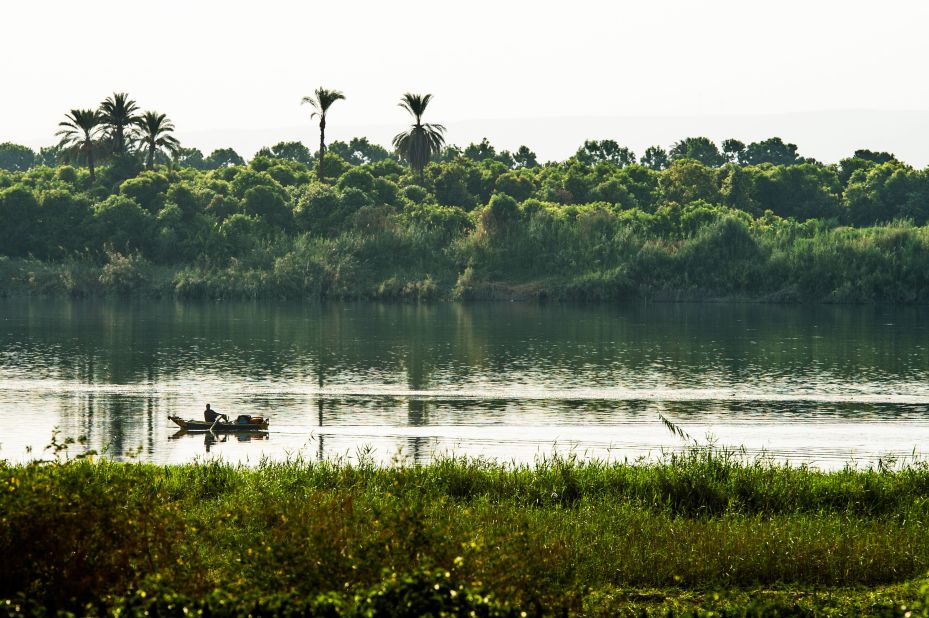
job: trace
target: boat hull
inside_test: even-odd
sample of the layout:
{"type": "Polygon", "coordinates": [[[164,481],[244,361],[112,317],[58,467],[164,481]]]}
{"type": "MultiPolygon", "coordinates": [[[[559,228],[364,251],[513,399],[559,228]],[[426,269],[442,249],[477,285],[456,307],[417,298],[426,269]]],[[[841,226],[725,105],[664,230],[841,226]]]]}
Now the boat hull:
{"type": "Polygon", "coordinates": [[[217,422],[213,423],[190,419],[186,420],[176,416],[169,416],[170,420],[183,429],[192,432],[202,431],[223,432],[244,432],[267,431],[269,426],[269,421],[265,418],[262,422],[252,423],[217,422]]]}

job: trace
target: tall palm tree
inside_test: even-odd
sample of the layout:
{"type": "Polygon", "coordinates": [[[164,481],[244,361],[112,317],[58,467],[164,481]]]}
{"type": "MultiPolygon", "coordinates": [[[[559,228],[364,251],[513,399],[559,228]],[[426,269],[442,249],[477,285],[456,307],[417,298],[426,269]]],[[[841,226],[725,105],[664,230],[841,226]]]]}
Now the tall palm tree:
{"type": "Polygon", "coordinates": [[[99,113],[93,110],[72,109],[66,116],[67,120],[59,123],[61,129],[54,134],[61,137],[59,148],[77,160],[82,156],[87,160],[91,181],[95,181],[94,152],[97,146],[95,141],[99,134],[101,121],[99,113]]]}
{"type": "Polygon", "coordinates": [[[127,131],[138,124],[140,117],[138,113],[139,109],[135,101],[128,98],[128,93],[115,93],[102,102],[99,108],[99,112],[102,118],[102,124],[106,127],[107,135],[112,144],[113,152],[117,155],[127,154],[126,134],[127,131]]]}
{"type": "Polygon", "coordinates": [[[320,142],[317,177],[322,180],[323,175],[323,164],[326,147],[325,146],[325,136],[326,120],[328,109],[335,101],[342,100],[346,98],[342,92],[335,90],[329,90],[321,87],[316,89],[313,96],[306,96],[302,98],[301,104],[309,104],[316,110],[311,114],[311,118],[319,116],[320,142]]]}
{"type": "Polygon", "coordinates": [[[180,142],[171,134],[174,130],[174,126],[165,114],[147,110],[140,118],[137,129],[134,136],[137,141],[146,152],[146,169],[153,169],[156,154],[163,151],[173,156],[180,150],[180,142]]]}
{"type": "Polygon", "coordinates": [[[421,95],[405,93],[398,106],[405,108],[414,118],[415,122],[408,131],[398,134],[393,140],[393,145],[398,153],[407,159],[422,182],[424,168],[431,158],[440,152],[445,142],[445,126],[438,124],[422,124],[422,117],[432,97],[431,94],[421,95]]]}

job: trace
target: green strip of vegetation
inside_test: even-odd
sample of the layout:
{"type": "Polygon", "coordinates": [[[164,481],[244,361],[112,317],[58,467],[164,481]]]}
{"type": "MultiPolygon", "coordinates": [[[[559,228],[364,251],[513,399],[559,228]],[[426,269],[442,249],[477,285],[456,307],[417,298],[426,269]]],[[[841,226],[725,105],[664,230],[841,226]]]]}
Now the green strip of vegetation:
{"type": "Polygon", "coordinates": [[[431,96],[406,94],[401,103],[415,122],[395,139],[393,152],[360,138],[326,145],[324,130],[328,109],[345,95],[322,88],[306,99],[320,119],[320,148],[315,154],[300,142],[283,142],[261,150],[249,163],[228,148],[204,155],[181,147],[165,114],[142,112],[125,93],[116,93],[95,110],[72,110],[61,125],[59,146],[40,152],[0,143],[0,295],[92,296],[122,294],[191,298],[489,299],[742,299],[776,301],[926,303],[929,297],[929,176],[886,153],[863,150],[829,165],[799,155],[796,146],[775,138],[749,144],[727,139],[720,148],[706,137],[685,138],[666,150],[652,146],[641,158],[612,140],[587,141],[567,161],[539,164],[532,150],[498,151],[486,141],[463,148],[445,145],[443,127],[421,121],[431,96]]]}
{"type": "Polygon", "coordinates": [[[347,232],[328,238],[305,235],[247,242],[251,248],[245,254],[212,263],[162,264],[151,262],[141,253],[121,253],[110,248],[98,259],[70,258],[60,261],[0,257],[0,295],[72,296],[136,295],[190,299],[351,299],[420,301],[441,300],[690,300],[719,299],[779,302],[866,302],[929,303],[929,228],[902,223],[870,228],[832,228],[786,221],[751,220],[720,208],[698,208],[680,212],[710,218],[690,235],[662,238],[647,227],[666,223],[661,214],[630,224],[636,213],[613,214],[593,207],[569,215],[548,210],[530,217],[527,225],[504,230],[505,241],[498,241],[481,226],[444,244],[436,233],[418,226],[390,225],[377,234],[347,232]]]}
{"type": "Polygon", "coordinates": [[[729,611],[728,615],[905,615],[900,607],[921,600],[920,582],[929,568],[929,543],[925,534],[929,505],[929,468],[820,471],[745,460],[717,451],[697,449],[655,464],[632,465],[548,459],[529,469],[482,461],[447,459],[426,466],[291,462],[241,468],[214,462],[168,467],[88,461],[0,466],[0,599],[0,613],[60,610],[102,615],[121,607],[122,615],[183,615],[183,609],[227,616],[261,612],[312,615],[473,615],[705,615],[699,611],[729,611]]]}

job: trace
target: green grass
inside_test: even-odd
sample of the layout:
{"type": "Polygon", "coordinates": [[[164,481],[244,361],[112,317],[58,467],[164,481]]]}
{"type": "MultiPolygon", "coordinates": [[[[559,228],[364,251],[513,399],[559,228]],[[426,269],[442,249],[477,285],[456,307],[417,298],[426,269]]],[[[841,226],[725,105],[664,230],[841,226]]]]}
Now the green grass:
{"type": "Polygon", "coordinates": [[[109,252],[103,260],[86,256],[59,262],[0,257],[0,296],[91,296],[124,295],[186,298],[343,299],[394,300],[548,299],[578,301],[730,299],[787,302],[866,302],[927,303],[929,295],[929,227],[898,223],[868,228],[821,227],[784,222],[768,226],[762,218],[747,222],[730,218],[708,223],[690,237],[664,236],[653,230],[637,230],[614,216],[595,236],[579,222],[559,219],[549,227],[518,229],[501,238],[478,230],[463,233],[449,241],[441,236],[420,234],[415,226],[394,228],[376,233],[347,232],[328,238],[282,236],[259,245],[240,257],[173,264],[152,263],[137,253],[109,252]]]}
{"type": "Polygon", "coordinates": [[[531,468],[452,458],[425,466],[290,462],[244,468],[212,463],[165,467],[83,460],[62,464],[3,465],[0,472],[0,596],[16,604],[99,614],[113,607],[132,607],[173,615],[167,605],[239,613],[255,607],[330,615],[375,615],[380,602],[484,615],[507,615],[511,610],[546,615],[601,615],[726,610],[738,615],[791,615],[798,612],[898,614],[900,605],[920,599],[919,583],[929,569],[929,471],[924,467],[827,473],[742,460],[727,453],[697,450],[656,464],[630,465],[551,459],[531,468]]]}

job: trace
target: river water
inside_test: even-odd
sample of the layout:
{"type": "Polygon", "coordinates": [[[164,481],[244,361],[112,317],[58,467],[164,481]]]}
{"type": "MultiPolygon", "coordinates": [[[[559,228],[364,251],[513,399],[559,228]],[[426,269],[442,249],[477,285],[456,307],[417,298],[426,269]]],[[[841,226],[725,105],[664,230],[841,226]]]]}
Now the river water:
{"type": "MultiPolygon", "coordinates": [[[[730,304],[646,304],[581,306],[516,304],[428,305],[233,303],[229,302],[0,300],[0,459],[15,461],[53,457],[47,446],[57,428],[58,439],[86,437],[88,446],[115,459],[173,463],[216,457],[253,464],[265,458],[356,459],[363,454],[380,462],[419,461],[452,454],[528,463],[555,453],[614,460],[660,457],[685,445],[661,423],[661,415],[680,425],[696,443],[743,448],[746,458],[763,457],[828,468],[921,458],[929,443],[929,308],[912,308],[730,304]],[[181,434],[166,416],[199,417],[205,403],[232,415],[247,413],[271,417],[270,432],[250,436],[181,434]]],[[[73,456],[85,448],[75,443],[66,451],[73,456]]]]}

